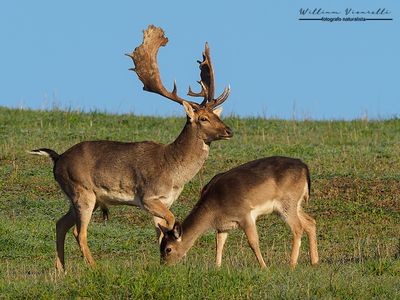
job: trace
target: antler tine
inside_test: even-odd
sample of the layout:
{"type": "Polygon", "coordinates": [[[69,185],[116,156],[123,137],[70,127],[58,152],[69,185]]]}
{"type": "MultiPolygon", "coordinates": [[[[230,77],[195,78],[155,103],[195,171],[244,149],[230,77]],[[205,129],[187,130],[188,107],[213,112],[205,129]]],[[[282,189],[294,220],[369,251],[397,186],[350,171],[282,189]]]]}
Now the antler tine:
{"type": "Polygon", "coordinates": [[[203,53],[203,61],[198,61],[200,70],[200,78],[202,79],[197,82],[201,85],[201,91],[198,93],[193,92],[189,85],[189,90],[187,95],[194,97],[203,97],[204,99],[200,105],[200,106],[204,106],[213,99],[214,95],[214,74],[210,56],[210,52],[207,41],[205,44],[205,49],[203,53]]]}
{"type": "Polygon", "coordinates": [[[143,90],[156,93],[176,102],[183,105],[183,101],[190,103],[194,109],[199,109],[199,104],[194,102],[185,100],[177,95],[177,89],[175,80],[174,82],[174,87],[172,92],[169,92],[163,85],[161,80],[157,62],[157,57],[158,51],[161,46],[165,46],[168,42],[168,38],[164,37],[164,31],[160,28],[153,25],[149,25],[148,29],[144,31],[142,44],[136,48],[131,54],[125,54],[130,57],[131,57],[134,63],[135,68],[129,70],[134,70],[143,84],[143,90]]]}
{"type": "Polygon", "coordinates": [[[190,86],[189,85],[189,90],[187,94],[188,95],[194,97],[205,97],[203,98],[208,99],[208,93],[206,88],[202,82],[201,79],[200,81],[196,81],[200,84],[202,88],[201,92],[197,93],[196,93],[192,91],[190,86]]]}
{"type": "Polygon", "coordinates": [[[228,85],[228,89],[224,88],[224,90],[220,96],[216,99],[211,102],[207,103],[207,104],[210,108],[214,108],[218,106],[224,102],[226,101],[230,94],[230,85],[228,85]]]}
{"type": "Polygon", "coordinates": [[[205,49],[203,53],[203,61],[198,61],[200,70],[201,70],[200,74],[201,80],[197,82],[200,84],[202,89],[198,94],[192,91],[190,85],[189,88],[188,95],[195,97],[203,97],[204,99],[200,104],[201,108],[207,106],[211,108],[214,108],[219,105],[223,103],[228,97],[230,93],[230,85],[227,90],[226,87],[222,94],[218,98],[214,99],[214,73],[210,55],[210,50],[207,42],[205,45],[205,49]]]}

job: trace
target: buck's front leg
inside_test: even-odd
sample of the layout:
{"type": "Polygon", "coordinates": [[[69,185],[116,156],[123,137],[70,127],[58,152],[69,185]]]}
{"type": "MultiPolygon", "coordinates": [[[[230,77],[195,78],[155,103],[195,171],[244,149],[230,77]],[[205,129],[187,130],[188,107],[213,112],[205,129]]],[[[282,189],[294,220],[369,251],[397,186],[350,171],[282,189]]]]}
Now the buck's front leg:
{"type": "Polygon", "coordinates": [[[165,219],[159,217],[153,216],[154,226],[155,224],[156,236],[157,240],[160,245],[162,240],[162,239],[164,235],[159,226],[161,225],[161,226],[166,228],[167,227],[167,223],[165,219]]]}
{"type": "MultiPolygon", "coordinates": [[[[149,211],[154,217],[157,217],[162,219],[165,220],[167,228],[172,230],[175,223],[175,219],[174,215],[170,212],[169,208],[158,198],[148,198],[150,199],[145,199],[143,202],[143,206],[145,210],[149,211]]],[[[165,224],[160,224],[163,225],[165,224]]],[[[156,222],[156,218],[155,219],[156,222]]]]}

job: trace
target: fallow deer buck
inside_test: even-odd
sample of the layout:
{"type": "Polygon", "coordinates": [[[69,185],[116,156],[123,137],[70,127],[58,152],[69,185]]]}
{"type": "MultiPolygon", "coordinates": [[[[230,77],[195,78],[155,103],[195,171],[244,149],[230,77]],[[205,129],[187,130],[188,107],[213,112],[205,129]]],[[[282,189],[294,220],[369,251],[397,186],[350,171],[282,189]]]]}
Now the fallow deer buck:
{"type": "Polygon", "coordinates": [[[70,201],[70,209],[56,224],[56,243],[57,249],[56,266],[58,270],[64,270],[64,246],[66,234],[72,226],[76,225],[73,232],[86,261],[94,268],[95,264],[87,243],[87,228],[93,212],[98,206],[105,208],[109,205],[130,205],[139,207],[151,213],[156,224],[162,224],[172,229],[175,219],[169,208],[180,194],[185,184],[194,177],[203,165],[208,155],[210,143],[216,140],[232,138],[232,130],[219,119],[223,107],[216,108],[228,98],[231,89],[225,89],[219,97],[214,98],[214,78],[209,49],[206,43],[202,62],[200,62],[201,92],[195,93],[189,88],[188,95],[205,99],[200,103],[187,101],[178,96],[175,83],[172,92],[167,91],[161,81],[157,60],[158,49],[169,42],[162,29],[151,25],[144,32],[143,43],[130,55],[135,65],[135,71],[144,85],[143,90],[159,94],[184,106],[187,116],[187,121],[182,131],[175,141],[166,145],[148,141],[131,143],[112,141],[86,141],[75,145],[60,155],[53,150],[44,148],[31,151],[32,154],[45,155],[51,157],[54,163],[53,173],[56,181],[70,201]]]}
{"type": "Polygon", "coordinates": [[[247,237],[249,244],[262,268],[267,267],[260,251],[256,221],[259,216],[275,212],[279,214],[289,226],[293,234],[293,238],[290,265],[294,268],[297,263],[303,230],[308,234],[311,264],[317,264],[318,260],[316,233],[316,221],[303,211],[301,206],[302,202],[308,200],[310,193],[310,176],[308,167],[301,160],[284,157],[270,157],[249,162],[217,175],[203,188],[200,199],[181,225],[177,221],[172,230],[159,226],[164,233],[160,246],[161,262],[168,264],[174,264],[182,258],[204,232],[210,229],[216,230],[216,266],[221,266],[223,248],[228,235],[228,231],[238,227],[243,229],[247,237]]]}

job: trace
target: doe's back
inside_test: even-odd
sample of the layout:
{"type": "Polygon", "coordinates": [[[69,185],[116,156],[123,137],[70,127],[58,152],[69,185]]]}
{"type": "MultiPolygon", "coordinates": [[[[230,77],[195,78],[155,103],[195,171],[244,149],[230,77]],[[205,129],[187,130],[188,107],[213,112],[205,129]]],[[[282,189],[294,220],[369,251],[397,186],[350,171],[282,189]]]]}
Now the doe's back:
{"type": "Polygon", "coordinates": [[[218,174],[212,178],[202,191],[200,202],[216,205],[229,211],[231,207],[237,208],[241,207],[246,208],[250,208],[269,200],[285,201],[285,199],[294,198],[299,198],[304,191],[305,183],[309,191],[310,186],[309,171],[307,165],[298,159],[279,156],[273,156],[252,161],[241,165],[223,173],[218,174]]]}

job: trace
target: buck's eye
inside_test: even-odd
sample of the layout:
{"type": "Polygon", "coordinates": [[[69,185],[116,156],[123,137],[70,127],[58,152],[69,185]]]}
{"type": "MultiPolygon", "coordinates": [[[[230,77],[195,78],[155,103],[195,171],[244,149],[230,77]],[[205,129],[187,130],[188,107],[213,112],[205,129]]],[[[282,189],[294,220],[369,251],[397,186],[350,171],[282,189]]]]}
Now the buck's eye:
{"type": "Polygon", "coordinates": [[[201,122],[205,122],[209,121],[207,117],[203,116],[202,116],[199,118],[201,122]]]}
{"type": "Polygon", "coordinates": [[[171,248],[166,248],[166,253],[169,253],[173,250],[171,248]]]}

